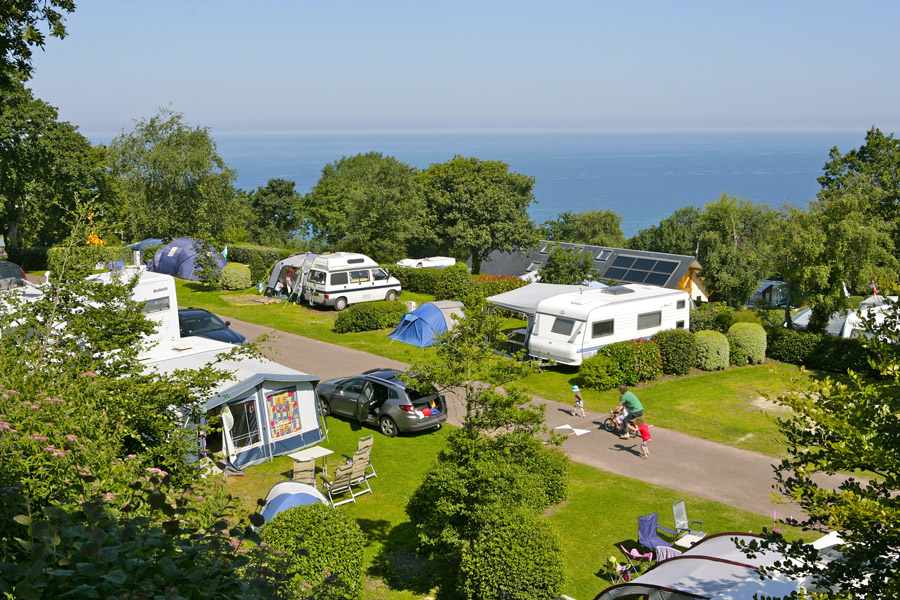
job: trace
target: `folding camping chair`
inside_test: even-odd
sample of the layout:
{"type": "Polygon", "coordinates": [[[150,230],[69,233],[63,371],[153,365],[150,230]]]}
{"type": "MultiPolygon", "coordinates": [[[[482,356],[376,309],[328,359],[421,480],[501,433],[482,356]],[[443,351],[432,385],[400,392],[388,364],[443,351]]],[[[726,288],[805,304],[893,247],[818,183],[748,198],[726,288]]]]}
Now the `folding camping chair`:
{"type": "Polygon", "coordinates": [[[658,530],[662,530],[674,536],[676,532],[668,528],[658,524],[658,514],[655,512],[648,515],[642,516],[638,518],[638,538],[640,545],[655,552],[658,547],[670,547],[673,545],[658,535],[658,530]]]}
{"type": "Polygon", "coordinates": [[[350,461],[350,482],[351,488],[358,485],[360,489],[355,495],[360,495],[364,493],[373,493],[366,477],[366,471],[369,465],[369,455],[368,450],[364,450],[355,452],[352,457],[345,455],[350,461]],[[365,485],[365,489],[361,488],[365,485]]]}
{"type": "Polygon", "coordinates": [[[627,551],[624,546],[620,544],[620,548],[626,558],[627,564],[627,568],[618,574],[623,581],[628,581],[633,578],[630,574],[634,576],[638,576],[642,573],[644,569],[641,565],[648,565],[652,563],[654,555],[650,552],[642,554],[635,548],[627,551]]]}
{"type": "Polygon", "coordinates": [[[704,522],[695,520],[688,519],[684,500],[680,500],[673,504],[673,513],[676,532],[675,530],[676,539],[686,535],[693,535],[702,538],[707,535],[703,528],[704,522]],[[690,524],[699,524],[699,530],[694,530],[690,524]]]}
{"type": "MultiPolygon", "coordinates": [[[[357,452],[366,451],[370,458],[371,450],[374,443],[374,438],[373,434],[359,438],[358,443],[357,452]]],[[[366,478],[368,479],[373,477],[377,478],[377,474],[369,459],[368,465],[368,469],[372,472],[366,472],[366,478]]]]}
{"type": "Polygon", "coordinates": [[[315,463],[315,459],[311,458],[304,460],[294,460],[292,471],[292,481],[306,484],[315,487],[316,483],[315,473],[316,469],[315,463]]]}
{"type": "Polygon", "coordinates": [[[351,483],[351,475],[352,463],[347,463],[336,468],[333,479],[327,478],[324,474],[320,474],[323,484],[324,489],[327,494],[329,502],[333,507],[350,502],[355,503],[355,496],[352,490],[351,483]],[[334,495],[349,494],[350,498],[335,503],[334,495]]]}

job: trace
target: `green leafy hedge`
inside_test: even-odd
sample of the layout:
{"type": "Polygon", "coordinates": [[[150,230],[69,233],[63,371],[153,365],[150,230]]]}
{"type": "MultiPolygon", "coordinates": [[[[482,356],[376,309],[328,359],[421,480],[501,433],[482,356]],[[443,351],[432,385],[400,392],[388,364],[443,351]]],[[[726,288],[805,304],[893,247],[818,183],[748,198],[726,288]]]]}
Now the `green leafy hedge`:
{"type": "Polygon", "coordinates": [[[548,506],[555,505],[565,501],[568,496],[569,482],[569,459],[559,448],[543,446],[536,449],[534,453],[521,457],[521,466],[536,475],[541,479],[547,498],[548,506]]]}
{"type": "Polygon", "coordinates": [[[706,371],[712,371],[725,369],[729,364],[729,343],[727,337],[723,334],[717,331],[706,330],[704,331],[699,331],[694,335],[697,343],[697,367],[706,371]]]}
{"type": "Polygon", "coordinates": [[[436,300],[447,300],[466,301],[466,297],[471,288],[471,278],[467,266],[463,263],[458,262],[454,265],[442,270],[442,274],[433,292],[436,300]]]}
{"type": "MultiPolygon", "coordinates": [[[[97,263],[103,263],[123,261],[127,264],[131,261],[131,249],[126,246],[86,246],[82,247],[74,247],[69,257],[68,269],[74,267],[80,270],[91,271],[97,263]]],[[[48,250],[47,257],[47,268],[53,272],[59,273],[68,249],[61,247],[53,247],[48,250]]]]}
{"type": "Polygon", "coordinates": [[[619,385],[633,386],[640,382],[653,380],[662,373],[662,360],[658,343],[653,340],[643,338],[639,339],[614,343],[601,348],[596,355],[585,360],[579,368],[579,374],[586,387],[596,389],[611,389],[619,385]],[[597,358],[598,355],[607,358],[597,358]]]}
{"type": "Polygon", "coordinates": [[[730,307],[726,303],[720,302],[718,303],[706,303],[700,304],[699,308],[690,311],[690,331],[695,333],[699,331],[710,330],[725,333],[728,329],[735,321],[735,309],[730,307]]]}
{"type": "Polygon", "coordinates": [[[445,269],[422,268],[402,267],[395,265],[382,265],[382,268],[392,276],[398,279],[401,283],[403,290],[412,292],[432,295],[436,295],[436,291],[439,283],[444,274],[445,269]]]}
{"type": "Polygon", "coordinates": [[[221,272],[221,285],[224,290],[244,290],[252,286],[251,277],[251,271],[249,267],[240,263],[228,262],[221,272]]]}
{"type": "Polygon", "coordinates": [[[337,315],[333,329],[337,333],[372,331],[396,326],[403,315],[407,312],[405,303],[394,301],[371,301],[352,305],[337,315]]]}
{"type": "Polygon", "coordinates": [[[47,270],[48,266],[48,247],[31,247],[29,248],[21,248],[17,251],[9,255],[9,260],[17,264],[26,271],[40,271],[47,270]]]}
{"type": "Polygon", "coordinates": [[[811,333],[801,330],[778,327],[768,329],[766,355],[773,359],[785,362],[842,373],[850,369],[863,374],[872,374],[872,370],[867,360],[868,353],[859,340],[840,338],[832,335],[811,333]]]}
{"type": "Polygon", "coordinates": [[[510,513],[498,512],[481,531],[470,547],[463,552],[460,569],[462,590],[467,600],[551,600],[558,598],[563,581],[563,559],[559,541],[549,526],[535,515],[522,511],[515,511],[510,513]]]}
{"type": "Polygon", "coordinates": [[[658,343],[662,362],[662,372],[668,375],[686,375],[697,364],[697,344],[693,333],[682,329],[673,329],[658,332],[650,338],[658,343]]]}
{"type": "Polygon", "coordinates": [[[471,284],[472,291],[480,296],[485,298],[510,291],[524,286],[529,283],[517,277],[488,275],[487,276],[481,275],[472,279],[471,284]]]}
{"type": "Polygon", "coordinates": [[[730,348],[730,361],[732,365],[741,366],[748,364],[760,364],[766,357],[766,333],[762,326],[757,323],[747,322],[737,322],[729,328],[727,335],[730,348]]]}
{"type": "Polygon", "coordinates": [[[296,250],[288,248],[281,248],[244,244],[228,245],[228,260],[239,263],[250,265],[252,259],[251,257],[255,255],[259,257],[268,270],[277,262],[282,259],[297,254],[296,250]]]}
{"type": "Polygon", "coordinates": [[[317,503],[288,509],[279,514],[263,526],[259,533],[263,541],[276,550],[285,553],[285,562],[288,569],[296,572],[292,582],[292,588],[298,592],[306,591],[305,584],[315,587],[321,585],[330,574],[335,575],[344,585],[349,596],[357,599],[362,592],[364,548],[366,541],[361,529],[354,519],[342,510],[336,510],[325,504],[317,503]]]}

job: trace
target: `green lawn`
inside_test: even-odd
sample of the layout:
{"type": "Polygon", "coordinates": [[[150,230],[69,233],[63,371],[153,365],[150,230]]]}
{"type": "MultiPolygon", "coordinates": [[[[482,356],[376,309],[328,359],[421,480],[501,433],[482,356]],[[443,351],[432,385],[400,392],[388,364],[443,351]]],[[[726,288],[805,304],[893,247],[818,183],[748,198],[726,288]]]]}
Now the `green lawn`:
{"type": "MultiPolygon", "coordinates": [[[[655,511],[659,512],[661,525],[672,526],[671,504],[679,498],[686,500],[690,517],[706,522],[705,529],[711,532],[760,530],[771,525],[767,518],[721,504],[601,471],[572,462],[569,500],[549,510],[551,525],[559,537],[565,560],[565,594],[580,600],[590,599],[611,584],[597,573],[608,556],[623,559],[617,545],[623,543],[628,547],[636,542],[637,517],[655,511]]],[[[370,480],[373,493],[357,497],[357,503],[337,507],[355,517],[369,540],[366,550],[367,578],[365,597],[373,599],[406,600],[435,594],[435,588],[445,574],[444,564],[426,561],[413,554],[414,530],[404,511],[405,505],[444,443],[449,425],[436,432],[388,439],[376,433],[372,459],[379,476],[370,480]]],[[[255,510],[255,500],[264,496],[272,485],[289,477],[291,460],[283,457],[248,470],[247,476],[228,478],[228,489],[250,510],[255,510]]],[[[357,439],[374,431],[331,417],[329,440],[322,445],[335,451],[329,463],[330,472],[344,459],[339,455],[355,451],[357,439]]]]}

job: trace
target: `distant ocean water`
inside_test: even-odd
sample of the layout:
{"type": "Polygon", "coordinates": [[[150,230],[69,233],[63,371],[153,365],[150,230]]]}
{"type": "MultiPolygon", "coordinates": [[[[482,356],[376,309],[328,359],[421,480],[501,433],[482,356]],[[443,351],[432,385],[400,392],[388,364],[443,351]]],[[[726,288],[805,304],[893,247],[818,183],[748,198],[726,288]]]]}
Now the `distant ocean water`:
{"type": "Polygon", "coordinates": [[[238,174],[237,186],[250,191],[276,177],[295,181],[297,191],[305,194],[316,184],[325,165],[343,157],[376,150],[420,169],[451,159],[456,154],[506,162],[514,171],[535,177],[534,195],[537,202],[529,212],[538,224],[564,212],[611,209],[620,215],[626,237],[658,223],[679,208],[690,205],[700,207],[718,198],[723,192],[776,207],[786,204],[805,207],[820,189],[817,181],[833,145],[843,153],[859,146],[864,142],[864,131],[857,135],[841,133],[721,134],[599,134],[593,133],[449,134],[214,135],[221,155],[238,174]]]}

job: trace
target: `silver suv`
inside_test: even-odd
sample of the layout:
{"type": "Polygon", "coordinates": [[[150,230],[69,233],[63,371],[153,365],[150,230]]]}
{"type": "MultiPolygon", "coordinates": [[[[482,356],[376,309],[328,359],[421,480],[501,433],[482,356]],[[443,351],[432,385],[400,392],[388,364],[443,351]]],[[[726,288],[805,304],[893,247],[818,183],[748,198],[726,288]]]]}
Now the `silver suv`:
{"type": "Polygon", "coordinates": [[[388,437],[393,437],[399,432],[411,432],[440,427],[447,419],[446,399],[443,395],[435,391],[423,393],[406,387],[405,383],[398,377],[403,372],[393,369],[373,369],[362,374],[323,382],[316,387],[322,413],[326,416],[332,414],[348,417],[363,423],[376,424],[381,432],[388,437]]]}

